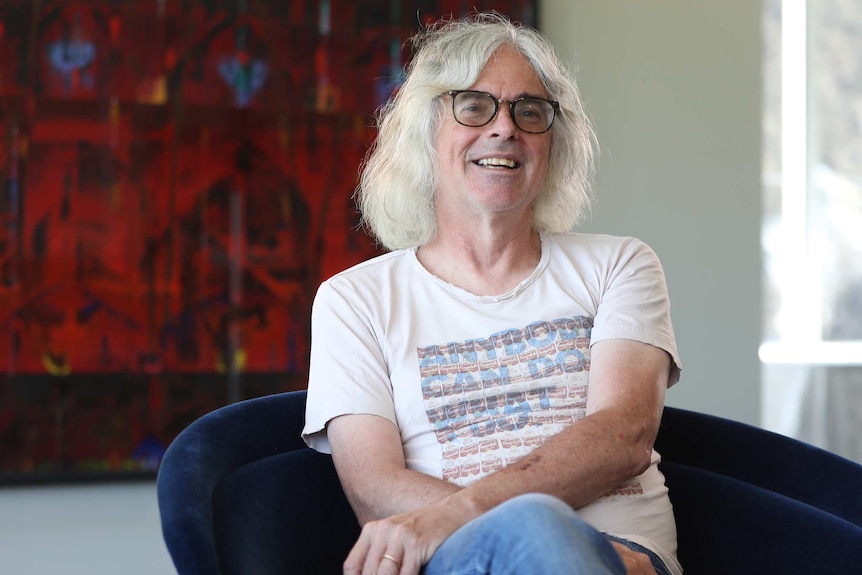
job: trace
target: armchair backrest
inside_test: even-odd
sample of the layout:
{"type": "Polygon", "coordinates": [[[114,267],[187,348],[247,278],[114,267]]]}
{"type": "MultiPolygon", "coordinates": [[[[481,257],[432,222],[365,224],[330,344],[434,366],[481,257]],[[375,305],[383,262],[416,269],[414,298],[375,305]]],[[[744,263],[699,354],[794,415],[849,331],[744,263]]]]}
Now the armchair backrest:
{"type": "MultiPolygon", "coordinates": [[[[359,534],[359,526],[341,488],[330,457],[306,447],[299,435],[304,424],[305,391],[295,391],[261,397],[223,407],[195,421],[171,443],[160,466],[157,487],[164,539],[180,575],[323,575],[341,573],[341,564],[359,534]]],[[[862,467],[809,445],[744,424],[666,406],[656,445],[676,514],[680,560],[688,575],[738,573],[854,573],[862,556],[862,467]]]]}
{"type": "Polygon", "coordinates": [[[157,488],[163,535],[179,575],[281,574],[341,573],[341,563],[358,536],[359,526],[341,489],[330,458],[307,447],[299,436],[304,423],[305,391],[294,391],[246,400],[217,409],[192,423],[169,446],[159,470],[157,488]]]}
{"type": "Polygon", "coordinates": [[[848,573],[856,571],[862,555],[862,498],[858,493],[862,482],[862,466],[802,442],[755,427],[726,419],[666,406],[655,447],[662,457],[661,464],[674,508],[678,534],[679,559],[687,574],[848,573]]]}

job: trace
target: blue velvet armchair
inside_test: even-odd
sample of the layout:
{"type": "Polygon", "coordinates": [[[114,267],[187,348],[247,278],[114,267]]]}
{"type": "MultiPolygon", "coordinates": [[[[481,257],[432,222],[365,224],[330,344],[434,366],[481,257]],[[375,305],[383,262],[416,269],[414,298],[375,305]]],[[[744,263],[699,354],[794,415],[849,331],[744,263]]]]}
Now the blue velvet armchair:
{"type": "MultiPolygon", "coordinates": [[[[359,533],[359,526],[340,487],[330,457],[307,448],[299,436],[304,422],[305,391],[294,391],[247,400],[218,409],[189,425],[169,447],[158,472],[157,489],[164,538],[179,575],[323,575],[340,573],[342,562],[359,533]]],[[[666,406],[657,442],[677,519],[680,561],[688,575],[792,573],[843,574],[862,572],[862,466],[806,444],[747,425],[666,406]]]]}

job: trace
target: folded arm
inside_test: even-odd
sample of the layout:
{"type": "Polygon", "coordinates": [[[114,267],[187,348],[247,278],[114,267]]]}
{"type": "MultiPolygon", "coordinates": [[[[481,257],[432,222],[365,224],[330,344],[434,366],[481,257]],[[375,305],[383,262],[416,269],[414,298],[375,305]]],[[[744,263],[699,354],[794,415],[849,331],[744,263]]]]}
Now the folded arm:
{"type": "Polygon", "coordinates": [[[333,419],[326,428],[332,450],[334,463],[348,499],[361,524],[409,511],[437,502],[462,488],[452,483],[420,472],[407,469],[399,432],[396,426],[387,419],[373,415],[346,415],[333,419]]]}
{"type": "Polygon", "coordinates": [[[375,416],[359,415],[342,416],[331,421],[327,429],[335,464],[346,493],[365,530],[350,555],[345,573],[361,573],[364,565],[377,565],[384,553],[399,553],[402,575],[416,572],[455,529],[510,498],[529,492],[548,493],[566,501],[574,508],[581,508],[623,482],[642,473],[648,467],[660,419],[671,362],[666,352],[649,345],[628,340],[609,340],[594,344],[591,353],[590,382],[586,416],[552,438],[518,461],[463,488],[406,468],[399,432],[391,422],[375,416]]]}

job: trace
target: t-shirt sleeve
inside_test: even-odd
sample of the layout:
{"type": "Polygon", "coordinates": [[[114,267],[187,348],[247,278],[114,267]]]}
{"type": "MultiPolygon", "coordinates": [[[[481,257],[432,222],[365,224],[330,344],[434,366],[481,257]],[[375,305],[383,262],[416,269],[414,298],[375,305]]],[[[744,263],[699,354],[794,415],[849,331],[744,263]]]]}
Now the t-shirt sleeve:
{"type": "Polygon", "coordinates": [[[619,246],[606,272],[604,287],[591,334],[591,345],[607,339],[628,339],[643,342],[665,350],[671,356],[673,364],[668,383],[668,388],[679,380],[681,367],[671,320],[670,305],[664,272],[658,257],[652,249],[640,240],[631,238],[619,246]]]}
{"type": "Polygon", "coordinates": [[[367,305],[355,293],[348,282],[342,280],[336,287],[330,279],[319,287],[312,308],[310,364],[305,426],[301,435],[309,446],[324,453],[331,453],[326,433],[326,424],[335,417],[348,414],[370,414],[380,416],[395,422],[395,415],[392,389],[377,327],[372,320],[373,315],[367,305]]]}

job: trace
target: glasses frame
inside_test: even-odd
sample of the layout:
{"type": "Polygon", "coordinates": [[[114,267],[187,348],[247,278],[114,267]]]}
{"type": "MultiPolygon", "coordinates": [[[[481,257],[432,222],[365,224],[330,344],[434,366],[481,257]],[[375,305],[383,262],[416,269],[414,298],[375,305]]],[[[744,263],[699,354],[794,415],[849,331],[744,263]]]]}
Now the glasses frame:
{"type": "Polygon", "coordinates": [[[481,127],[490,123],[496,118],[499,111],[500,103],[504,102],[508,104],[509,114],[513,123],[520,131],[530,134],[542,134],[548,132],[553,125],[560,107],[559,102],[548,99],[535,96],[524,96],[511,100],[499,99],[492,94],[486,92],[475,90],[449,90],[440,94],[439,97],[447,95],[451,97],[451,107],[453,118],[461,125],[469,127],[481,127]],[[459,120],[455,111],[455,100],[458,95],[464,93],[471,93],[478,94],[489,97],[494,102],[494,112],[486,122],[476,125],[463,123],[459,120]],[[526,130],[519,125],[514,113],[514,106],[524,100],[539,100],[550,104],[553,111],[552,117],[546,129],[538,132],[526,130]]]}

